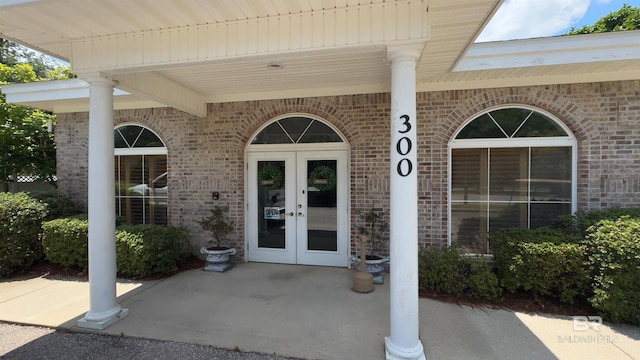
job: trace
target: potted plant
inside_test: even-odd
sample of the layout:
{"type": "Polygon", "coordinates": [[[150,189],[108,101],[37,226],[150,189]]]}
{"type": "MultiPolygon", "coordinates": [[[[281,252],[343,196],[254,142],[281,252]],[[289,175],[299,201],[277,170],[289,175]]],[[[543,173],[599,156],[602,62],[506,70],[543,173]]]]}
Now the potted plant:
{"type": "MultiPolygon", "coordinates": [[[[352,289],[357,292],[364,293],[368,293],[374,291],[374,282],[372,273],[366,271],[366,265],[364,257],[360,257],[360,264],[357,271],[353,273],[353,282],[352,289]]],[[[365,244],[367,240],[367,235],[360,235],[360,252],[363,253],[365,252],[365,244]]]]}
{"type": "MultiPolygon", "coordinates": [[[[389,261],[389,257],[378,255],[381,248],[382,236],[388,229],[388,223],[385,219],[385,212],[380,208],[372,208],[368,210],[356,209],[355,211],[362,220],[364,224],[358,228],[360,234],[364,236],[369,244],[369,248],[365,255],[366,271],[373,275],[373,280],[375,284],[382,284],[384,281],[382,274],[384,270],[384,265],[389,261]]],[[[360,257],[353,257],[352,261],[358,264],[359,268],[360,257]]]]}
{"type": "Polygon", "coordinates": [[[212,236],[208,242],[209,246],[201,247],[200,252],[207,255],[206,259],[208,263],[203,270],[210,271],[223,272],[227,270],[231,267],[230,261],[230,256],[236,254],[236,249],[223,245],[227,240],[227,236],[234,231],[234,224],[228,220],[227,214],[229,210],[228,206],[214,206],[209,217],[204,217],[198,222],[205,231],[211,232],[212,236]]]}

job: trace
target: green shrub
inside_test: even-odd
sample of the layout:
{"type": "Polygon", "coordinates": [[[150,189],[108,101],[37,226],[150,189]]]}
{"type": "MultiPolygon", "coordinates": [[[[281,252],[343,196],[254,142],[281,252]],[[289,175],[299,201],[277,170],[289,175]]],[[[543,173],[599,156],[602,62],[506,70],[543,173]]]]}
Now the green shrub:
{"type": "Polygon", "coordinates": [[[586,237],[588,233],[588,229],[602,220],[615,220],[623,216],[628,216],[632,218],[640,218],[640,208],[618,208],[616,207],[603,210],[589,211],[580,210],[572,215],[565,215],[558,217],[558,218],[553,226],[568,234],[574,235],[578,238],[582,239],[586,237]]]}
{"type": "MultiPolygon", "coordinates": [[[[179,264],[188,258],[191,253],[188,243],[189,233],[185,228],[169,227],[154,225],[124,225],[117,228],[115,235],[116,247],[116,268],[119,275],[126,277],[143,277],[151,275],[167,275],[177,271],[179,264]]],[[[51,262],[65,266],[76,266],[86,269],[88,265],[88,222],[85,214],[69,218],[57,219],[43,223],[43,243],[47,259],[51,262]]]]}
{"type": "Polygon", "coordinates": [[[151,275],[167,275],[177,271],[178,265],[190,255],[190,250],[188,246],[189,232],[183,227],[169,227],[154,225],[124,225],[119,227],[116,236],[117,269],[118,275],[129,277],[143,277],[151,275]]]}
{"type": "Polygon", "coordinates": [[[503,287],[510,292],[521,290],[529,292],[536,298],[543,296],[554,296],[566,303],[573,303],[579,296],[585,296],[588,285],[588,278],[583,266],[585,246],[577,243],[577,239],[560,231],[546,228],[538,229],[506,229],[495,232],[489,234],[489,239],[494,256],[498,277],[503,287]]]}
{"type": "Polygon", "coordinates": [[[441,293],[452,294],[459,298],[479,298],[492,299],[500,296],[502,292],[497,278],[485,261],[462,257],[455,248],[439,248],[429,247],[419,250],[419,289],[427,289],[441,293]]]}
{"type": "Polygon", "coordinates": [[[29,193],[29,196],[46,204],[47,206],[48,213],[44,221],[67,217],[83,213],[83,209],[68,197],[55,191],[35,191],[29,193]]]}
{"type": "Polygon", "coordinates": [[[43,231],[42,242],[46,259],[52,263],[59,264],[65,266],[77,266],[86,269],[88,266],[88,221],[75,218],[62,218],[53,220],[43,223],[43,231]]]}
{"type": "Polygon", "coordinates": [[[41,202],[30,197],[25,193],[0,193],[0,275],[8,275],[16,270],[30,266],[33,262],[42,258],[43,253],[40,239],[41,225],[43,220],[47,214],[46,205],[41,202]]]}
{"type": "MultiPolygon", "coordinates": [[[[116,215],[115,220],[115,224],[116,228],[120,226],[128,224],[125,217],[116,215]]],[[[72,218],[81,220],[88,221],[88,214],[84,213],[83,213],[75,215],[69,217],[72,218]]]]}
{"type": "Polygon", "coordinates": [[[615,322],[627,322],[640,326],[640,219],[625,216],[616,220],[603,220],[595,226],[590,228],[585,243],[587,247],[587,253],[586,266],[593,279],[592,285],[593,295],[589,300],[593,307],[601,311],[602,315],[615,322]]]}

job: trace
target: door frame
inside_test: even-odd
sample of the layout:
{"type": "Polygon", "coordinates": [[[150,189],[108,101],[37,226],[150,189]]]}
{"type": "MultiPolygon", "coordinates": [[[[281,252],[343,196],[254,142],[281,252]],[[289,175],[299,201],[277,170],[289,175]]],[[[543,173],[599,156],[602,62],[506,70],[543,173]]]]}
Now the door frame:
{"type": "Polygon", "coordinates": [[[297,193],[298,196],[302,195],[303,201],[304,216],[309,220],[309,212],[308,199],[309,193],[307,183],[309,176],[307,172],[308,161],[319,160],[335,160],[337,165],[336,194],[336,225],[337,247],[336,251],[307,250],[309,221],[303,222],[306,226],[300,226],[300,221],[296,225],[296,259],[298,264],[347,267],[349,263],[349,210],[349,199],[346,195],[349,187],[349,179],[348,152],[343,150],[337,151],[311,151],[301,150],[296,153],[296,191],[300,191],[301,187],[305,189],[306,194],[297,193]],[[306,238],[306,242],[302,243],[301,238],[306,238]],[[303,174],[305,176],[297,176],[303,174]]]}
{"type": "MultiPolygon", "coordinates": [[[[256,243],[257,239],[252,238],[257,225],[255,217],[257,211],[251,203],[257,192],[253,178],[257,175],[257,163],[262,160],[289,161],[289,165],[285,171],[285,181],[292,185],[286,188],[286,211],[296,211],[297,201],[298,191],[307,180],[300,179],[298,175],[304,172],[299,170],[305,160],[316,159],[337,160],[339,165],[344,164],[339,169],[337,183],[338,191],[336,195],[338,199],[337,218],[337,252],[309,251],[302,247],[302,243],[299,236],[304,229],[296,225],[298,220],[294,217],[285,216],[286,225],[285,246],[286,250],[276,249],[267,249],[261,250],[261,261],[277,263],[281,263],[349,267],[350,245],[350,152],[343,146],[310,144],[306,145],[286,146],[283,150],[281,145],[269,145],[267,149],[262,144],[256,149],[247,150],[245,157],[245,224],[244,232],[245,246],[244,260],[249,262],[253,251],[258,251],[256,243]],[[314,260],[322,258],[324,254],[330,255],[325,257],[326,261],[319,262],[314,260]],[[292,221],[297,222],[294,229],[292,221]]],[[[306,213],[308,208],[305,200],[304,208],[306,213]]]]}
{"type": "MultiPolygon", "coordinates": [[[[249,197],[250,192],[251,180],[249,176],[250,155],[253,159],[256,153],[263,153],[265,158],[271,154],[292,152],[290,153],[321,151],[343,151],[346,164],[345,177],[340,196],[344,196],[345,205],[344,218],[339,218],[338,231],[343,230],[343,245],[338,240],[338,252],[344,252],[341,264],[327,264],[327,266],[340,266],[349,267],[349,259],[351,255],[350,237],[351,215],[351,159],[350,146],[345,137],[335,126],[321,118],[307,113],[288,113],[271,119],[266,122],[252,134],[245,148],[244,185],[245,204],[244,209],[244,262],[249,261],[250,237],[251,226],[257,226],[250,217],[250,201],[255,201],[249,197]],[[309,118],[323,123],[340,136],[342,142],[319,143],[285,144],[251,144],[252,140],[264,129],[278,120],[296,116],[309,118]]],[[[297,182],[292,196],[294,200],[298,186],[297,182]]],[[[298,255],[295,254],[293,260],[294,264],[298,255]]],[[[298,167],[297,159],[295,166],[298,167]]],[[[338,239],[342,238],[339,233],[338,239]]]]}

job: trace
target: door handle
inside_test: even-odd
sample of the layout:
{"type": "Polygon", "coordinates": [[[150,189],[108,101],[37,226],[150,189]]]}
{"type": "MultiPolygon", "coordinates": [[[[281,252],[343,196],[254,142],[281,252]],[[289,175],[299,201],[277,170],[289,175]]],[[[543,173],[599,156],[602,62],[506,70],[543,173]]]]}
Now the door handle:
{"type": "Polygon", "coordinates": [[[298,214],[296,214],[300,217],[303,217],[304,216],[302,212],[298,212],[298,214]]]}
{"type": "Polygon", "coordinates": [[[285,215],[291,216],[294,216],[294,212],[290,212],[285,215]]]}

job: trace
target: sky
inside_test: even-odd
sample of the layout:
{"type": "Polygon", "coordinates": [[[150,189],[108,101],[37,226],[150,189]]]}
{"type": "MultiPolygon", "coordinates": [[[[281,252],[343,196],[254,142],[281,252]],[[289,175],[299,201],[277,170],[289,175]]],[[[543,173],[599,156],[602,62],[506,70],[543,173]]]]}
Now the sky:
{"type": "Polygon", "coordinates": [[[625,3],[633,7],[640,7],[640,0],[505,0],[501,7],[494,16],[478,38],[477,42],[546,37],[564,34],[573,27],[578,28],[584,25],[591,25],[601,17],[611,12],[619,10],[625,3]]]}

